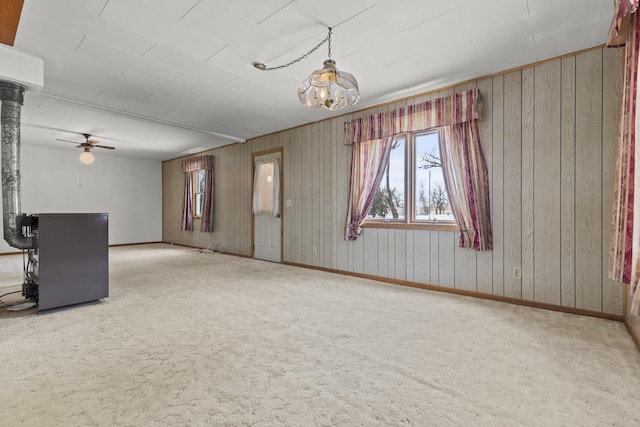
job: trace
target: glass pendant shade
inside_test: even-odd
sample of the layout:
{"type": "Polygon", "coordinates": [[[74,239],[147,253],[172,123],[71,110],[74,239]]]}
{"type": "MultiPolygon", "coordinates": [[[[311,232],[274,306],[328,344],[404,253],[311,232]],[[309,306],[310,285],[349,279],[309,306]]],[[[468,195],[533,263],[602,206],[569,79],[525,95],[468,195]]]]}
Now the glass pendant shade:
{"type": "Polygon", "coordinates": [[[80,161],[85,164],[92,164],[94,161],[94,157],[89,150],[85,148],[85,150],[80,156],[80,161]]]}
{"type": "Polygon", "coordinates": [[[356,104],[360,97],[357,82],[352,74],[338,70],[334,61],[330,59],[324,61],[324,68],[320,70],[315,71],[301,83],[298,89],[298,94],[300,102],[313,109],[319,109],[338,110],[356,104]]]}

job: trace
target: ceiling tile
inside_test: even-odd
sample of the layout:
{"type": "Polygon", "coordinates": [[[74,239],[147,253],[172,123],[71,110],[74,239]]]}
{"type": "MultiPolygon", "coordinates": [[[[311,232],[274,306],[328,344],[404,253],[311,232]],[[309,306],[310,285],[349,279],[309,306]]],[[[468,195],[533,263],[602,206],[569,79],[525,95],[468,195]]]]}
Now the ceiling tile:
{"type": "Polygon", "coordinates": [[[218,99],[219,102],[224,103],[232,103],[237,102],[245,98],[247,95],[230,91],[229,89],[220,86],[214,81],[204,80],[192,75],[183,74],[171,82],[170,86],[178,89],[187,91],[201,95],[206,95],[218,99]]]}
{"type": "Polygon", "coordinates": [[[206,62],[209,64],[214,65],[222,69],[229,70],[233,70],[237,77],[241,77],[245,79],[251,80],[266,87],[272,87],[277,86],[292,79],[283,71],[260,71],[251,65],[256,60],[243,51],[238,49],[233,46],[228,46],[217,55],[206,62]]]}
{"type": "MultiPolygon", "coordinates": [[[[177,19],[181,19],[202,0],[182,0],[178,1],[174,0],[146,0],[143,2],[147,3],[151,7],[157,8],[165,13],[170,16],[177,19]]],[[[81,1],[83,0],[76,0],[81,1]]]]}
{"type": "Polygon", "coordinates": [[[179,107],[180,103],[177,103],[174,98],[164,95],[154,93],[140,102],[132,103],[127,111],[145,116],[156,117],[165,115],[174,108],[179,107]]]}
{"type": "Polygon", "coordinates": [[[424,24],[454,11],[454,5],[452,0],[429,1],[419,0],[403,0],[402,7],[398,8],[398,2],[394,0],[384,0],[377,2],[379,13],[383,16],[390,25],[390,29],[384,28],[383,32],[390,32],[392,29],[399,32],[408,30],[416,26],[424,24]]]}
{"type": "MultiPolygon", "coordinates": [[[[147,38],[93,14],[88,13],[84,10],[62,0],[49,0],[37,2],[25,2],[20,25],[25,21],[28,28],[30,20],[36,21],[49,20],[55,25],[45,34],[43,39],[55,38],[58,31],[67,31],[71,29],[76,33],[90,36],[96,39],[104,41],[123,50],[137,54],[142,54],[154,43],[152,39],[147,38]]],[[[18,35],[21,33],[19,28],[18,35]]]]}
{"type": "Polygon", "coordinates": [[[71,27],[61,27],[48,19],[44,19],[34,18],[36,19],[22,21],[17,34],[20,38],[20,43],[24,43],[35,48],[35,53],[43,54],[47,52],[47,47],[54,47],[59,51],[63,50],[74,51],[86,35],[71,27]]]}
{"type": "Polygon", "coordinates": [[[132,106],[143,102],[143,98],[151,94],[144,92],[127,90],[119,87],[109,87],[104,90],[93,99],[90,102],[91,104],[121,111],[127,111],[131,110],[132,106]]]}
{"type": "Polygon", "coordinates": [[[96,87],[104,87],[110,84],[118,78],[125,70],[116,64],[112,64],[105,61],[96,61],[88,60],[82,53],[77,53],[66,60],[64,68],[57,79],[82,84],[92,85],[96,87]]]}
{"type": "Polygon", "coordinates": [[[168,64],[159,63],[148,58],[136,55],[100,41],[87,37],[77,51],[100,62],[106,61],[123,68],[151,76],[154,79],[164,82],[168,82],[176,78],[182,74],[180,71],[173,68],[168,64]]]}
{"type": "Polygon", "coordinates": [[[212,80],[218,84],[223,85],[236,79],[237,75],[205,62],[195,60],[191,57],[186,55],[181,52],[170,47],[161,44],[157,44],[145,54],[145,57],[160,63],[169,64],[174,68],[184,74],[188,74],[206,80],[212,80]]]}
{"type": "Polygon", "coordinates": [[[613,14],[613,1],[605,0],[583,0],[578,3],[574,1],[540,0],[528,0],[532,30],[538,37],[548,34],[558,34],[567,27],[572,27],[586,21],[593,21],[601,18],[603,4],[610,4],[610,13],[603,18],[609,22],[613,14]]]}
{"type": "Polygon", "coordinates": [[[279,0],[261,1],[257,2],[253,0],[231,0],[227,1],[221,1],[231,8],[237,11],[238,13],[247,17],[256,24],[260,24],[274,15],[294,2],[293,0],[279,0]]]}
{"type": "Polygon", "coordinates": [[[103,89],[92,85],[80,84],[77,82],[69,82],[58,80],[54,80],[48,83],[45,83],[46,93],[43,89],[44,94],[41,98],[45,97],[49,95],[82,102],[91,102],[101,93],[103,89]]]}
{"type": "Polygon", "coordinates": [[[137,90],[144,91],[147,95],[153,93],[159,93],[169,95],[177,100],[186,102],[200,95],[198,93],[183,89],[180,89],[165,82],[132,70],[128,70],[119,76],[117,80],[114,84],[125,88],[134,88],[137,90]]]}
{"type": "Polygon", "coordinates": [[[567,26],[553,33],[542,34],[536,37],[535,42],[535,54],[538,61],[558,56],[565,52],[574,52],[588,48],[598,44],[602,44],[603,40],[597,40],[600,30],[600,21],[592,21],[574,26],[567,26]]]}
{"type": "Polygon", "coordinates": [[[533,37],[527,24],[517,20],[515,21],[505,22],[490,28],[484,28],[473,33],[470,37],[470,41],[477,53],[480,59],[476,66],[491,73],[537,61],[534,49],[533,37]]]}
{"type": "Polygon", "coordinates": [[[137,0],[129,0],[125,1],[113,1],[109,2],[102,13],[102,17],[123,28],[128,29],[142,35],[147,38],[172,47],[186,55],[202,61],[210,57],[216,52],[226,45],[226,41],[217,38],[198,27],[182,21],[167,14],[158,8],[152,7],[150,3],[137,0]]]}
{"type": "Polygon", "coordinates": [[[402,32],[406,43],[420,50],[432,60],[437,61],[442,61],[449,60],[453,58],[460,59],[474,58],[478,61],[480,61],[476,48],[472,44],[470,35],[464,31],[453,32],[449,30],[455,27],[460,20],[456,12],[451,12],[434,19],[426,23],[420,24],[402,32]],[[437,40],[439,41],[443,38],[443,34],[446,34],[446,42],[433,43],[437,40]]]}
{"type": "Polygon", "coordinates": [[[264,45],[270,45],[276,42],[275,37],[259,27],[256,23],[252,21],[246,16],[222,2],[217,0],[211,0],[204,2],[200,2],[184,16],[183,21],[197,27],[235,47],[252,55],[264,45]]]}
{"type": "Polygon", "coordinates": [[[340,25],[366,10],[376,6],[376,2],[372,0],[353,0],[349,1],[337,0],[325,0],[321,2],[310,0],[298,0],[295,2],[309,11],[309,15],[313,21],[328,27],[329,26],[338,29],[340,25]]]}
{"type": "Polygon", "coordinates": [[[99,15],[102,10],[109,0],[66,0],[67,2],[89,14],[95,15],[99,15]]]}
{"type": "Polygon", "coordinates": [[[513,29],[516,25],[520,27],[521,31],[530,31],[529,24],[529,12],[527,6],[527,0],[491,0],[491,7],[487,7],[487,3],[482,1],[452,0],[452,4],[459,20],[458,26],[470,34],[482,34],[488,32],[492,32],[501,31],[504,37],[508,35],[507,27],[513,29]]]}

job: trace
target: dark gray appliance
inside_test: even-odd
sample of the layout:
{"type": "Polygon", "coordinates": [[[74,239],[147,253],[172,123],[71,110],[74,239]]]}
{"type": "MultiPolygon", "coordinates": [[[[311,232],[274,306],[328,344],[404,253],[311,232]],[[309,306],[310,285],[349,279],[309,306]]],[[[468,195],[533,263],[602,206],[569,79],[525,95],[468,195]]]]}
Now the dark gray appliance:
{"type": "Polygon", "coordinates": [[[28,250],[28,263],[23,295],[36,301],[39,312],[84,303],[98,301],[109,296],[108,277],[108,213],[50,213],[29,216],[22,222],[29,226],[34,239],[34,247],[28,250]]]}

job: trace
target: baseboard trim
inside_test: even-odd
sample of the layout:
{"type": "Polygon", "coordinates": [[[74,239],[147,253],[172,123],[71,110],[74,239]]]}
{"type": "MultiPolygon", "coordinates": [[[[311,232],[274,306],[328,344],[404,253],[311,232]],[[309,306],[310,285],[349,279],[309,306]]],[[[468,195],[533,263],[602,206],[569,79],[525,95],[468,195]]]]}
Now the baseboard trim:
{"type": "Polygon", "coordinates": [[[17,251],[15,252],[6,252],[0,253],[0,256],[18,255],[22,254],[22,251],[17,251]]]}
{"type": "Polygon", "coordinates": [[[154,242],[142,242],[128,243],[114,244],[110,244],[109,247],[115,247],[132,246],[142,245],[157,244],[165,243],[161,241],[156,241],[154,242]]]}
{"type": "Polygon", "coordinates": [[[489,294],[439,286],[397,279],[376,276],[365,274],[308,265],[288,262],[283,262],[283,264],[293,266],[318,270],[333,273],[374,280],[392,284],[422,289],[453,294],[488,300],[553,311],[599,318],[621,322],[625,322],[625,316],[582,309],[532,301],[523,300],[489,294]]]}

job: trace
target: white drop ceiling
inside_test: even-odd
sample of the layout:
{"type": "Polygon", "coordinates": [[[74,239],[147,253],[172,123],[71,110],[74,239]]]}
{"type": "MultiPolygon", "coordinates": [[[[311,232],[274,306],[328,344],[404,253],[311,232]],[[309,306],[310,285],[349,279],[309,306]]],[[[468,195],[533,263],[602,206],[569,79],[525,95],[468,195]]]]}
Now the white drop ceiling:
{"type": "Polygon", "coordinates": [[[104,144],[117,147],[113,154],[162,160],[233,143],[452,84],[604,44],[613,12],[613,0],[165,0],[25,0],[13,49],[44,59],[44,87],[38,95],[27,93],[22,111],[22,143],[74,150],[74,146],[55,139],[84,140],[80,133],[91,133],[104,144]],[[332,57],[340,68],[353,74],[359,82],[362,100],[354,107],[336,112],[309,110],[297,101],[297,86],[310,72],[321,67],[328,54],[326,45],[302,61],[280,71],[257,71],[250,63],[261,60],[271,67],[286,63],[307,52],[325,37],[329,26],[333,27],[332,57]]]}

